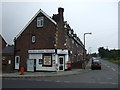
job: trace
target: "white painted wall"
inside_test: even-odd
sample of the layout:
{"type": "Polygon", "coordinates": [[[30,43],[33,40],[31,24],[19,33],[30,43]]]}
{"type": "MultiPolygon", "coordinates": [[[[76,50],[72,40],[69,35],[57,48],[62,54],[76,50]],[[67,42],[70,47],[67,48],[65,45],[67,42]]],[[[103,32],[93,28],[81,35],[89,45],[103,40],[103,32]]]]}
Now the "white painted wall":
{"type": "Polygon", "coordinates": [[[67,67],[68,58],[68,55],[69,54],[65,55],[65,69],[69,69],[67,67]]]}
{"type": "MultiPolygon", "coordinates": [[[[39,64],[39,59],[43,59],[43,58],[42,54],[29,54],[29,59],[36,59],[36,72],[37,70],[40,71],[38,70],[45,71],[56,71],[56,68],[54,64],[52,67],[46,67],[41,65],[43,64],[39,64]]],[[[56,55],[54,54],[52,54],[52,60],[56,59],[56,55]]]]}

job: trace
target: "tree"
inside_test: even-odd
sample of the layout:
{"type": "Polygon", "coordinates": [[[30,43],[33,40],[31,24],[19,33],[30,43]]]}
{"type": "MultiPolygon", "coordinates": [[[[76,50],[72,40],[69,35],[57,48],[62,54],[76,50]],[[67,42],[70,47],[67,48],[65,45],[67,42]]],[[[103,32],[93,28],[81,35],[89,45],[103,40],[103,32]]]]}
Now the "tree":
{"type": "Polygon", "coordinates": [[[92,57],[97,57],[98,55],[96,53],[92,53],[92,57]]]}
{"type": "Polygon", "coordinates": [[[120,59],[120,50],[114,50],[116,49],[110,50],[103,48],[105,47],[100,47],[98,50],[99,54],[101,57],[102,58],[107,58],[111,59],[118,60],[120,59]]]}
{"type": "Polygon", "coordinates": [[[100,47],[98,50],[99,54],[101,57],[102,58],[106,57],[105,56],[105,51],[104,47],[100,47]]]}

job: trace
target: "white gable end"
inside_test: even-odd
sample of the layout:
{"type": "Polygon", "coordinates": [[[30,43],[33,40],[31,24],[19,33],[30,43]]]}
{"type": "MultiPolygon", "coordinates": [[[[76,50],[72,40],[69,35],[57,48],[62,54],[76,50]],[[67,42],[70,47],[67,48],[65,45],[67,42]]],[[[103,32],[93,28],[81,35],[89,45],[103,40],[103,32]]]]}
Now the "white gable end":
{"type": "Polygon", "coordinates": [[[22,30],[16,37],[16,40],[21,34],[29,25],[35,18],[39,13],[42,13],[44,15],[52,22],[56,25],[57,23],[50,17],[43,11],[40,9],[32,18],[26,25],[22,30]]]}

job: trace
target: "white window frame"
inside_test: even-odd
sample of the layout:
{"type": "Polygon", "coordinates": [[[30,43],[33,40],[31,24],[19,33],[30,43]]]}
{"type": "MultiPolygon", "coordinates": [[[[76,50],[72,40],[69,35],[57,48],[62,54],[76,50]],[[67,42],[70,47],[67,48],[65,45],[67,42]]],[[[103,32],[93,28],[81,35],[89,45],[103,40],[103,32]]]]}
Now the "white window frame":
{"type": "Polygon", "coordinates": [[[44,25],[44,17],[42,16],[38,17],[37,18],[37,27],[43,27],[44,25]]]}
{"type": "Polygon", "coordinates": [[[19,69],[20,60],[20,56],[15,56],[15,69],[19,69]],[[17,61],[17,57],[18,59],[18,64],[17,61]]]}
{"type": "Polygon", "coordinates": [[[8,60],[8,64],[11,64],[11,60],[8,60]]]}
{"type": "Polygon", "coordinates": [[[18,57],[18,64],[20,61],[20,56],[16,56],[15,59],[15,63],[17,63],[17,61],[16,61],[18,57]]]}
{"type": "Polygon", "coordinates": [[[32,43],[35,43],[36,39],[36,36],[34,35],[32,35],[32,43]]]}

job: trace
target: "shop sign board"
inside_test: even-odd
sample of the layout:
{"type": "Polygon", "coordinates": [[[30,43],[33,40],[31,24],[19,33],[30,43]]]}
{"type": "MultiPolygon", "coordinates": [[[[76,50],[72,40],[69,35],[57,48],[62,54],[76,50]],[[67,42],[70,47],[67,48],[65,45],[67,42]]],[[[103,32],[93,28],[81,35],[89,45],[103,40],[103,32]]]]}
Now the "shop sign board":
{"type": "Polygon", "coordinates": [[[28,50],[28,53],[55,53],[55,50],[53,49],[49,49],[51,50],[28,50]]]}

